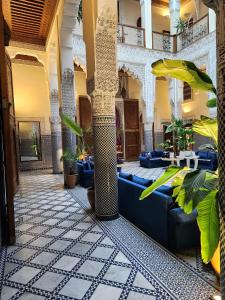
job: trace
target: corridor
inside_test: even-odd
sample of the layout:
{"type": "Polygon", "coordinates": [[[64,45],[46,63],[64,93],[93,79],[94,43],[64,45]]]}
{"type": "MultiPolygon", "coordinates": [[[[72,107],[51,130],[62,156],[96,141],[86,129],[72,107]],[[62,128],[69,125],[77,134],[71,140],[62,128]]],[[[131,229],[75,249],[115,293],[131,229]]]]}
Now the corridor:
{"type": "Polygon", "coordinates": [[[213,295],[217,291],[202,274],[198,274],[190,265],[170,253],[137,229],[130,223],[121,217],[114,221],[103,222],[96,220],[89,208],[86,196],[86,190],[78,186],[73,191],[63,190],[62,177],[40,171],[31,173],[25,172],[21,174],[21,185],[15,199],[16,225],[17,239],[16,245],[7,249],[7,255],[2,257],[1,266],[4,264],[3,270],[4,274],[1,300],[11,300],[76,299],[109,300],[125,299],[134,300],[174,299],[185,300],[193,299],[200,300],[208,299],[208,295],[213,295]]]}

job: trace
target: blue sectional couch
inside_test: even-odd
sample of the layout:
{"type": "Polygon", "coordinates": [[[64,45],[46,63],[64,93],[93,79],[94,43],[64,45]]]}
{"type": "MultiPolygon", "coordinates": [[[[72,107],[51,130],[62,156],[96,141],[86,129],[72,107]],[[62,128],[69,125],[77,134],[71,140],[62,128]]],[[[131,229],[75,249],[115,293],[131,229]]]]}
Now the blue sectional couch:
{"type": "Polygon", "coordinates": [[[214,171],[218,168],[218,161],[217,154],[216,152],[208,151],[197,151],[196,154],[197,155],[199,156],[198,163],[198,168],[202,169],[206,169],[214,171]]]}
{"type": "Polygon", "coordinates": [[[142,152],[139,157],[140,165],[141,167],[148,168],[153,168],[166,167],[170,165],[171,163],[170,161],[166,161],[162,160],[164,153],[163,155],[163,151],[154,151],[150,152],[142,152]]]}
{"type": "Polygon", "coordinates": [[[79,184],[85,188],[93,186],[94,182],[94,163],[91,161],[78,161],[77,163],[79,179],[79,184]]]}
{"type": "Polygon", "coordinates": [[[158,242],[168,248],[177,250],[190,248],[199,244],[199,231],[196,220],[197,212],[187,215],[181,210],[183,209],[177,207],[172,198],[172,191],[171,187],[162,187],[156,191],[155,191],[148,197],[144,200],[140,201],[139,198],[142,192],[151,182],[147,183],[146,178],[144,181],[136,176],[128,174],[120,173],[118,179],[118,187],[119,209],[120,213],[148,235],[150,236],[158,242]]]}

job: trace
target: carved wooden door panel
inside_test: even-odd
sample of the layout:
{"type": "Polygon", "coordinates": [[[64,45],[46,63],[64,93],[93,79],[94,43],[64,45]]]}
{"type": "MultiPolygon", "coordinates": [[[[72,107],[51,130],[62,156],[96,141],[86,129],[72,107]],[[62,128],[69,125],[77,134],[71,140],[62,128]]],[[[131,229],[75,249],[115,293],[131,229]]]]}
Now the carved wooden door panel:
{"type": "Polygon", "coordinates": [[[124,100],[124,105],[125,137],[125,154],[126,160],[135,160],[138,158],[140,150],[140,140],[139,119],[139,104],[137,100],[124,100]]]}
{"type": "Polygon", "coordinates": [[[84,131],[84,135],[85,147],[87,151],[90,154],[92,154],[93,148],[93,144],[92,125],[92,110],[91,103],[87,97],[79,97],[79,111],[80,121],[80,125],[84,131]]]}

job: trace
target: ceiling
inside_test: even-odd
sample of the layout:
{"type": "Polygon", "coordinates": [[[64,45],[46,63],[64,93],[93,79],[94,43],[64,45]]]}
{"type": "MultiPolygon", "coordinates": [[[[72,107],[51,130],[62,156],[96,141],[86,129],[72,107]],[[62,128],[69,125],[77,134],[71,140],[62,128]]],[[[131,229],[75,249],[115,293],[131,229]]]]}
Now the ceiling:
{"type": "Polygon", "coordinates": [[[4,16],[9,27],[11,32],[11,40],[26,43],[36,44],[45,46],[46,41],[57,4],[58,0],[3,0],[3,10],[4,16]]]}

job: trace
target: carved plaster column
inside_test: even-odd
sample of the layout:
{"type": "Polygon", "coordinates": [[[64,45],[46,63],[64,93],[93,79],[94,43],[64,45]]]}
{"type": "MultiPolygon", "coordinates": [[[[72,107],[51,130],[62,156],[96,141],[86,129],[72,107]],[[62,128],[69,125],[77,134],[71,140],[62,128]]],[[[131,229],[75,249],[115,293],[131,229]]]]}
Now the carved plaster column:
{"type": "Polygon", "coordinates": [[[152,49],[152,1],[150,0],[140,0],[141,10],[142,28],[146,29],[145,30],[145,40],[146,48],[148,48],[152,49]]]}
{"type": "Polygon", "coordinates": [[[53,88],[50,92],[50,101],[51,115],[50,119],[51,129],[51,140],[52,150],[52,154],[53,174],[57,174],[62,172],[62,164],[60,158],[61,160],[62,152],[62,147],[61,126],[61,122],[59,114],[59,105],[58,90],[53,88]]]}
{"type": "Polygon", "coordinates": [[[169,93],[171,108],[171,112],[173,116],[177,119],[182,119],[182,111],[183,93],[183,82],[176,79],[169,79],[169,93]]]}
{"type": "MultiPolygon", "coordinates": [[[[65,68],[62,77],[62,113],[67,116],[74,120],[75,120],[75,106],[74,85],[74,71],[69,68],[65,68]]],[[[67,150],[71,151],[71,152],[75,153],[76,149],[76,136],[72,133],[70,129],[62,123],[62,143],[63,153],[67,150]]],[[[67,171],[67,165],[65,161],[64,162],[64,171],[67,171]]]]}
{"type": "Polygon", "coordinates": [[[149,121],[151,122],[146,122],[144,125],[144,139],[145,147],[145,151],[149,152],[153,150],[153,134],[152,130],[153,126],[153,122],[149,121]]]}
{"type": "Polygon", "coordinates": [[[144,135],[145,151],[149,152],[153,150],[154,145],[153,136],[153,131],[154,113],[155,87],[156,79],[151,72],[151,64],[148,64],[145,68],[145,79],[143,83],[142,81],[142,94],[145,105],[145,112],[143,120],[144,122],[144,135]]]}
{"type": "Polygon", "coordinates": [[[92,113],[93,118],[94,148],[95,192],[95,206],[96,216],[101,219],[106,220],[114,219],[118,217],[118,190],[117,183],[116,140],[115,109],[115,96],[118,90],[118,79],[116,48],[117,0],[83,0],[84,38],[86,44],[88,92],[92,99],[93,112],[92,113]],[[90,24],[90,19],[93,20],[90,24]]]}
{"type": "Polygon", "coordinates": [[[60,161],[62,154],[62,147],[61,126],[61,122],[59,114],[59,100],[58,83],[57,62],[56,55],[56,51],[55,47],[51,47],[49,51],[49,76],[50,98],[50,106],[51,114],[50,118],[51,132],[52,159],[53,169],[53,173],[56,174],[61,173],[63,169],[62,162],[60,161]]]}
{"type": "Polygon", "coordinates": [[[176,26],[180,17],[180,0],[169,0],[169,4],[170,18],[170,34],[172,35],[177,33],[176,26]]]}
{"type": "MultiPolygon", "coordinates": [[[[62,23],[60,36],[61,56],[61,97],[62,95],[61,104],[61,109],[62,113],[71,118],[75,121],[75,113],[76,115],[75,106],[75,95],[74,74],[73,51],[73,31],[75,28],[76,22],[76,18],[80,1],[78,0],[65,0],[64,4],[63,19],[62,23]]],[[[62,122],[62,142],[63,154],[67,149],[75,154],[76,148],[76,138],[69,128],[67,128],[62,122]]],[[[68,171],[67,170],[67,165],[65,160],[64,163],[64,172],[68,171]]]]}

